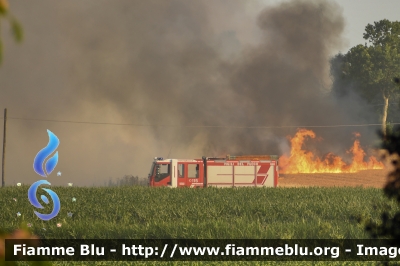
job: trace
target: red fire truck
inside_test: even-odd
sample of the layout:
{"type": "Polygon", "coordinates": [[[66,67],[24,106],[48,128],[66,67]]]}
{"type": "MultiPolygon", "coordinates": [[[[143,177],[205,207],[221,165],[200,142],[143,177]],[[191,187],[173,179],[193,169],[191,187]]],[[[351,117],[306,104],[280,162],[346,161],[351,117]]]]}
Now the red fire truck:
{"type": "Polygon", "coordinates": [[[255,155],[241,156],[231,156],[229,155],[224,158],[212,158],[204,157],[201,159],[171,159],[155,158],[148,176],[149,186],[154,187],[168,186],[169,187],[189,187],[193,188],[206,187],[266,187],[277,187],[279,174],[278,169],[278,156],[274,155],[265,155],[259,156],[255,155]]]}

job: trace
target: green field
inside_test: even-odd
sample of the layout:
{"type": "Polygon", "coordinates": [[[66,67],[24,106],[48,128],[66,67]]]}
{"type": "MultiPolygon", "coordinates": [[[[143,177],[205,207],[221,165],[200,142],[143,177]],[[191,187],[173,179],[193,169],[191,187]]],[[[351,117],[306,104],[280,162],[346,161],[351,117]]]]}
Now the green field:
{"type": "MultiPolygon", "coordinates": [[[[355,239],[369,238],[362,225],[357,222],[358,217],[379,221],[381,211],[388,205],[394,210],[398,210],[396,203],[387,201],[381,189],[364,188],[240,188],[218,189],[214,188],[200,189],[181,189],[134,187],[91,188],[69,187],[51,187],[60,196],[61,210],[57,217],[47,222],[39,220],[33,212],[34,208],[27,198],[28,186],[8,187],[0,189],[0,205],[3,209],[0,213],[0,227],[8,232],[15,230],[22,223],[32,223],[32,232],[42,238],[75,238],[79,239],[102,238],[132,238],[136,239],[149,238],[195,238],[199,239],[232,238],[269,238],[292,239],[309,238],[342,239],[346,238],[355,239]],[[67,212],[73,213],[72,217],[68,217],[67,212]],[[61,223],[62,227],[57,227],[57,223],[61,223]],[[22,214],[17,218],[17,212],[22,214]],[[71,198],[76,198],[75,203],[71,198]]],[[[133,265],[125,262],[115,263],[65,262],[56,265],[133,265]]],[[[275,263],[267,262],[263,263],[249,262],[240,265],[274,265],[275,263]]],[[[209,265],[230,265],[234,262],[217,262],[209,265]]],[[[295,262],[286,264],[295,265],[309,265],[309,262],[295,262]]],[[[163,263],[163,265],[183,265],[182,261],[177,263],[163,263]]],[[[336,265],[356,265],[356,262],[340,263],[336,265]]],[[[205,263],[187,262],[188,265],[202,265],[205,263]]],[[[152,262],[145,265],[160,265],[162,262],[152,262]]],[[[50,207],[39,212],[46,213],[52,211],[50,207]]],[[[365,262],[358,265],[367,265],[365,262]]]]}

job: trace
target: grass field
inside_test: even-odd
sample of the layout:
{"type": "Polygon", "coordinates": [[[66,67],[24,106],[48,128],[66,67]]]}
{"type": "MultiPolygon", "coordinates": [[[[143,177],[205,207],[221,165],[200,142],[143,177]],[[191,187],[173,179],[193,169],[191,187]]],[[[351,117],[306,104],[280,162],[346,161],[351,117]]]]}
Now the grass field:
{"type": "MultiPolygon", "coordinates": [[[[51,187],[60,196],[61,210],[57,217],[47,222],[39,220],[33,212],[34,208],[27,199],[28,186],[23,187],[7,187],[0,190],[0,205],[3,209],[0,213],[0,227],[8,232],[15,230],[22,222],[32,224],[32,232],[42,238],[75,238],[79,239],[102,238],[132,238],[136,239],[149,238],[200,238],[204,239],[227,238],[277,238],[284,239],[315,238],[356,239],[369,238],[362,225],[356,221],[360,217],[377,221],[380,216],[380,211],[389,203],[379,188],[285,188],[187,189],[154,188],[140,187],[87,188],[71,187],[51,187]],[[67,212],[73,213],[72,217],[68,217],[67,212]],[[62,227],[57,227],[57,223],[61,223],[62,227]],[[22,213],[18,218],[17,212],[22,213]],[[71,198],[76,198],[75,203],[71,198]]],[[[114,263],[66,262],[55,265],[133,265],[125,262],[114,263]]],[[[267,262],[263,263],[251,262],[249,264],[243,263],[239,265],[274,265],[275,263],[267,262]]],[[[288,265],[309,265],[309,262],[293,262],[288,265]]],[[[230,265],[234,262],[218,262],[210,265],[230,265]]],[[[395,202],[390,202],[388,206],[398,210],[395,202]]],[[[356,265],[356,262],[340,263],[336,265],[356,265]]],[[[150,262],[145,265],[160,265],[162,262],[150,262]]],[[[192,262],[187,265],[203,265],[203,263],[192,262]]],[[[51,208],[39,211],[43,213],[49,213],[51,208]]],[[[165,263],[164,265],[183,265],[179,263],[165,263]]],[[[368,263],[359,263],[359,265],[368,265],[368,263]]]]}

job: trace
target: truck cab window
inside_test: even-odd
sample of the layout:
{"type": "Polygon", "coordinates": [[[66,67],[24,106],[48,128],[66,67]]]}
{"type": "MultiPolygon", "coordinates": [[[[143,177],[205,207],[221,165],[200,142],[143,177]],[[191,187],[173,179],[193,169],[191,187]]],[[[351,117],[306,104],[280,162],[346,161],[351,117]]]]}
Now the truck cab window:
{"type": "Polygon", "coordinates": [[[188,178],[198,178],[199,176],[199,164],[188,164],[188,178]]]}
{"type": "Polygon", "coordinates": [[[184,176],[184,164],[178,164],[178,176],[179,178],[183,178],[184,176]]]}
{"type": "Polygon", "coordinates": [[[158,182],[169,176],[170,176],[170,164],[157,164],[155,168],[156,173],[155,174],[155,181],[158,182]]]}

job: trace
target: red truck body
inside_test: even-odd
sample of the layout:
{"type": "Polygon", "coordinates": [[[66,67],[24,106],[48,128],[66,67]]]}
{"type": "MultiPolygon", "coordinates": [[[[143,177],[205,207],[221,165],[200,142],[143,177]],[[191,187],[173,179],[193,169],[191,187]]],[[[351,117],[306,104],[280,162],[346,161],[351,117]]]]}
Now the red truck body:
{"type": "Polygon", "coordinates": [[[155,158],[148,177],[150,187],[159,187],[163,186],[172,187],[189,187],[193,188],[208,187],[277,187],[279,174],[278,163],[278,157],[273,155],[253,156],[255,155],[243,156],[228,156],[225,158],[210,158],[204,157],[201,159],[171,159],[155,158]]]}

